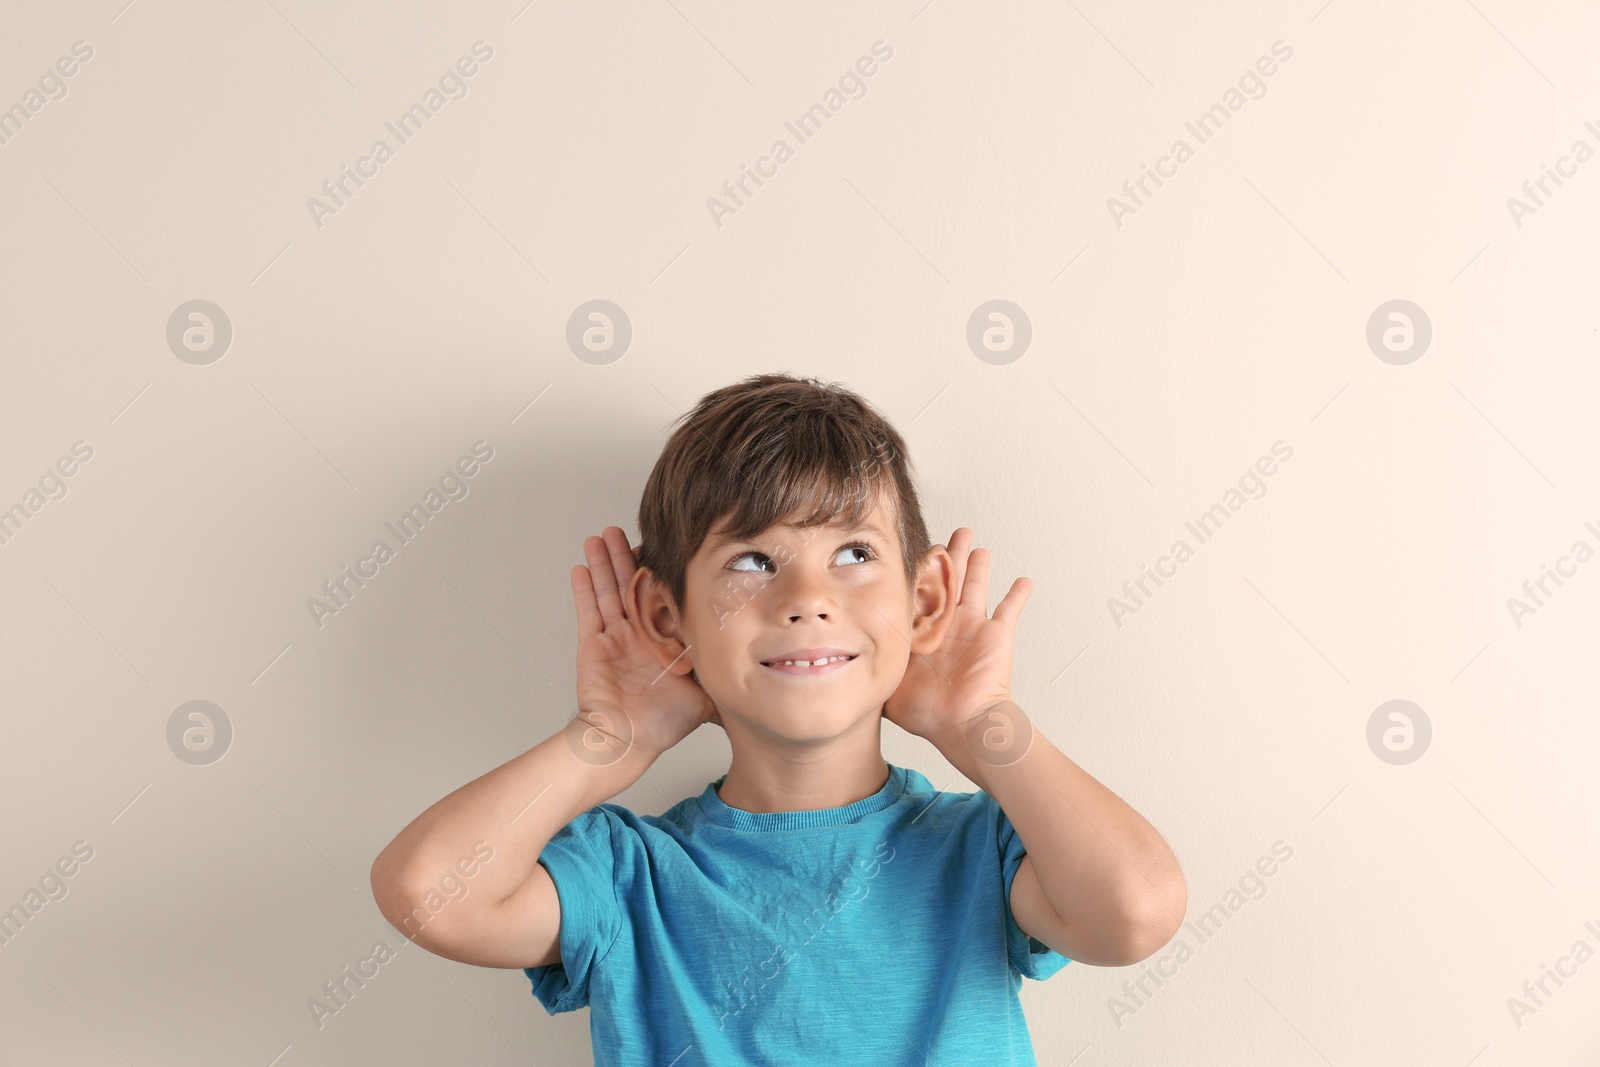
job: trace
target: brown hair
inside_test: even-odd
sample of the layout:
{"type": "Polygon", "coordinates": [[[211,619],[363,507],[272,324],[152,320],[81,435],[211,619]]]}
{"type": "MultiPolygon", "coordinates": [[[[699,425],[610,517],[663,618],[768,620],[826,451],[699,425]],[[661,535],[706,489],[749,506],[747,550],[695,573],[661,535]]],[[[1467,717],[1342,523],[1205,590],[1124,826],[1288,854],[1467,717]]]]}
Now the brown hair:
{"type": "Polygon", "coordinates": [[[758,374],[706,394],[670,436],[646,483],[639,508],[639,566],[648,567],[681,611],[685,601],[688,564],[716,522],[727,514],[730,534],[745,540],[799,512],[798,526],[861,522],[883,492],[895,503],[900,547],[908,585],[914,584],[918,565],[931,546],[904,440],[882,415],[858,395],[840,385],[778,373],[758,374]]]}

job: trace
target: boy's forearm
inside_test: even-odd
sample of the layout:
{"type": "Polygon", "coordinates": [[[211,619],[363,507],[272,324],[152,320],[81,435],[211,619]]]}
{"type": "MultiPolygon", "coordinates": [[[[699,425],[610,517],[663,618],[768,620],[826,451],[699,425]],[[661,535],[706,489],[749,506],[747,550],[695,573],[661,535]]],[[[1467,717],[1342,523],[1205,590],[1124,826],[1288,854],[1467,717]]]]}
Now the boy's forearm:
{"type": "Polygon", "coordinates": [[[583,749],[589,726],[576,718],[563,729],[521,755],[445,796],[409,823],[375,859],[370,877],[377,900],[408,908],[412,897],[436,885],[442,873],[453,871],[460,860],[484,856],[480,841],[493,849],[492,860],[482,863],[471,882],[470,900],[485,906],[502,902],[526,882],[548,840],[576,816],[633,785],[654,760],[635,746],[618,758],[605,750],[583,749]],[[580,748],[591,754],[593,762],[578,755],[580,748]]]}
{"type": "MultiPolygon", "coordinates": [[[[1077,915],[1099,929],[1129,928],[1135,936],[1150,936],[1151,927],[1181,921],[1185,887],[1177,859],[1155,828],[1136,811],[1059,750],[1026,716],[1014,702],[1005,701],[990,709],[1007,718],[1013,738],[1028,738],[1025,754],[1009,763],[1005,754],[981,760],[968,741],[968,730],[955,730],[934,742],[952,765],[996,800],[1025,844],[1041,889],[1058,915],[1077,915]]],[[[976,737],[992,721],[980,715],[976,737]]]]}

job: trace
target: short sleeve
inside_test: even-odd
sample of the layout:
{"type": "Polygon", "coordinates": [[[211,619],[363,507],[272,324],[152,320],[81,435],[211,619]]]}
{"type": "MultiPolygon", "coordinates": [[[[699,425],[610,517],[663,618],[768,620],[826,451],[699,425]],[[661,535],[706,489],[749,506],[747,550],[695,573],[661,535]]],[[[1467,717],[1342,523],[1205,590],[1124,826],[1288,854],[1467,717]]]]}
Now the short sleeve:
{"type": "Polygon", "coordinates": [[[998,841],[1002,873],[1003,903],[1006,920],[1007,953],[1012,967],[1024,977],[1042,981],[1050,977],[1072,960],[1023,932],[1016,922],[1010,906],[1011,889],[1019,865],[1027,850],[1010,820],[996,803],[999,824],[998,841]]]}
{"type": "Polygon", "coordinates": [[[614,943],[621,929],[621,909],[615,889],[615,855],[612,832],[619,829],[617,817],[600,804],[576,817],[553,836],[541,852],[538,861],[545,866],[557,890],[561,914],[559,941],[561,962],[523,969],[533,986],[532,992],[550,1015],[588,1006],[590,981],[594,969],[614,943]]]}

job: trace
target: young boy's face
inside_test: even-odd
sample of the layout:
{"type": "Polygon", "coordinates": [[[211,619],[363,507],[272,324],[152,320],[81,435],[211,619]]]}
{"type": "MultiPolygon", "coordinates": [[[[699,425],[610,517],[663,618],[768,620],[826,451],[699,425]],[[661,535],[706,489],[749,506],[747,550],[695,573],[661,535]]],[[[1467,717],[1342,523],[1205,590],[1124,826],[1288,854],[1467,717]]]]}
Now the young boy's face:
{"type": "Polygon", "coordinates": [[[878,711],[901,682],[910,660],[915,598],[906,580],[893,505],[881,498],[856,531],[839,524],[803,529],[779,523],[748,541],[723,541],[724,524],[715,525],[687,567],[686,601],[677,617],[677,635],[700,683],[718,707],[725,729],[789,741],[822,740],[836,736],[878,711]],[[783,659],[815,659],[812,649],[837,649],[852,659],[804,668],[782,666],[783,659]]]}

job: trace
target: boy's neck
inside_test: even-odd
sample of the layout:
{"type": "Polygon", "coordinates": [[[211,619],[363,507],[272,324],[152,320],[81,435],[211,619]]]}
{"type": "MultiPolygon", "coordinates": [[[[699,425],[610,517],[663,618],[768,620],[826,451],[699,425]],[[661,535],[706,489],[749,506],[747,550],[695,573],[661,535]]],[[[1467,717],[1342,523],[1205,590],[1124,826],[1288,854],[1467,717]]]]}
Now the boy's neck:
{"type": "Polygon", "coordinates": [[[725,780],[716,792],[727,806],[754,813],[818,810],[841,807],[868,798],[883,788],[889,777],[889,766],[877,745],[869,747],[855,746],[853,751],[809,750],[798,758],[794,754],[769,750],[736,751],[725,780]]]}

